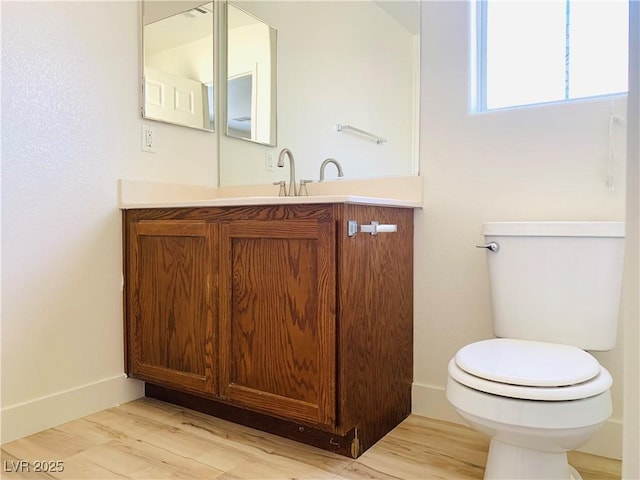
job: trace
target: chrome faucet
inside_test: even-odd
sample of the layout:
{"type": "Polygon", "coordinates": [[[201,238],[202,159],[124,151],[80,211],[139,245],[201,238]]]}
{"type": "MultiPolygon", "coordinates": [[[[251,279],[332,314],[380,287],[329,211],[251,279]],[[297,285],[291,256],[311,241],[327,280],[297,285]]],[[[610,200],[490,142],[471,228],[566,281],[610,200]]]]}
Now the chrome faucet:
{"type": "Polygon", "coordinates": [[[292,153],[289,149],[285,148],[280,152],[277,164],[278,167],[284,167],[284,158],[286,154],[289,158],[290,174],[290,180],[288,194],[287,192],[286,196],[297,196],[298,194],[296,187],[295,172],[295,163],[294,158],[292,153]]]}
{"type": "Polygon", "coordinates": [[[319,181],[321,182],[324,181],[325,172],[324,171],[327,164],[332,163],[337,167],[338,173],[338,177],[342,177],[344,176],[342,168],[339,162],[336,160],[332,158],[328,158],[322,162],[320,169],[320,177],[319,181]]]}

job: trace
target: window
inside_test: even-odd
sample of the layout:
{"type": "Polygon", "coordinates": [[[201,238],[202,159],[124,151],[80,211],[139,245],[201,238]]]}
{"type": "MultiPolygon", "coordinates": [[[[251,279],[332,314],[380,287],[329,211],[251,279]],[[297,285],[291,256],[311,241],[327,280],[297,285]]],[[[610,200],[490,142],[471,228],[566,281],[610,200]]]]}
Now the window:
{"type": "Polygon", "coordinates": [[[544,1],[522,0],[477,0],[474,5],[475,31],[475,63],[472,70],[478,73],[474,83],[475,95],[473,109],[477,111],[624,93],[628,88],[628,14],[629,2],[625,0],[548,0],[544,1]]]}

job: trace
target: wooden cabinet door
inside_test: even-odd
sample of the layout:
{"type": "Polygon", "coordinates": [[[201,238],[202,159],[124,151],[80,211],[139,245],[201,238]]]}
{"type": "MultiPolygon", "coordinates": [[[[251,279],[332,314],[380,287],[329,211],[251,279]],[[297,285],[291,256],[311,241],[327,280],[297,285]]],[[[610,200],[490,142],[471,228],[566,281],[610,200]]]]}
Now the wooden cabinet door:
{"type": "Polygon", "coordinates": [[[335,287],[336,263],[334,222],[310,220],[236,220],[220,226],[220,297],[219,322],[220,344],[220,395],[237,405],[290,420],[296,420],[332,428],[335,423],[336,399],[335,392],[336,338],[335,287]]]}
{"type": "Polygon", "coordinates": [[[128,280],[127,305],[127,324],[129,374],[140,379],[165,386],[173,386],[199,392],[213,393],[215,389],[214,364],[214,331],[213,316],[217,305],[214,270],[213,227],[202,221],[178,220],[143,220],[131,224],[128,234],[127,272],[128,280]]]}

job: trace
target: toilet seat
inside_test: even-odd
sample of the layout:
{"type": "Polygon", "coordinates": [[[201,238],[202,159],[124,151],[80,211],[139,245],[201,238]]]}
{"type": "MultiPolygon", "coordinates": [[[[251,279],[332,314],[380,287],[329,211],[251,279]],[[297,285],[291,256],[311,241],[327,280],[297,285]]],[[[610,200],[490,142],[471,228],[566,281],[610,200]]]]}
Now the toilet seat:
{"type": "Polygon", "coordinates": [[[575,347],[550,343],[500,338],[477,342],[463,347],[449,363],[449,375],[458,382],[476,390],[505,397],[532,400],[558,401],[582,399],[597,395],[610,388],[612,381],[610,374],[588,353],[575,347]]]}
{"type": "Polygon", "coordinates": [[[459,350],[455,357],[457,365],[466,372],[479,377],[497,382],[523,386],[556,387],[578,384],[594,378],[600,371],[600,365],[592,355],[574,346],[516,339],[497,338],[469,344],[459,350]]]}

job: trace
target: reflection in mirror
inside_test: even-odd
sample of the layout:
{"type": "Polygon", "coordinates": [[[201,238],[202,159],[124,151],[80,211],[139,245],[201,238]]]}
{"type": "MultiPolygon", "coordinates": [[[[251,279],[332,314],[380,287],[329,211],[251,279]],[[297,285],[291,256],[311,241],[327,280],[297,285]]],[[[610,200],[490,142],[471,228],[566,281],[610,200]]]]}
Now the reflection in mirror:
{"type": "Polygon", "coordinates": [[[276,99],[277,49],[276,30],[257,18],[228,3],[227,8],[227,35],[226,39],[227,51],[227,92],[226,99],[227,135],[233,137],[273,146],[276,142],[276,99]]]}
{"type": "Polygon", "coordinates": [[[206,3],[187,1],[151,1],[145,0],[143,4],[143,43],[144,91],[143,117],[164,122],[215,131],[214,84],[214,16],[213,2],[206,3]]]}
{"type": "MultiPolygon", "coordinates": [[[[295,156],[297,177],[318,181],[323,160],[334,157],[343,166],[344,180],[418,174],[419,114],[420,95],[419,91],[420,1],[402,0],[317,1],[233,0],[234,5],[277,29],[278,40],[277,117],[278,126],[277,143],[271,148],[225,136],[220,136],[219,151],[220,184],[224,186],[267,184],[288,179],[288,170],[275,167],[272,160],[282,148],[289,148],[295,156]],[[337,125],[348,125],[353,128],[338,130],[337,125]],[[371,136],[359,134],[358,130],[368,132],[371,136]],[[377,142],[376,138],[384,138],[386,142],[377,142]]],[[[337,180],[336,169],[327,169],[325,181],[337,180]]],[[[239,120],[250,115],[240,111],[235,114],[239,120]]],[[[247,69],[233,71],[234,75],[249,73],[247,69]]],[[[249,80],[231,77],[240,83],[249,80]]]]}

